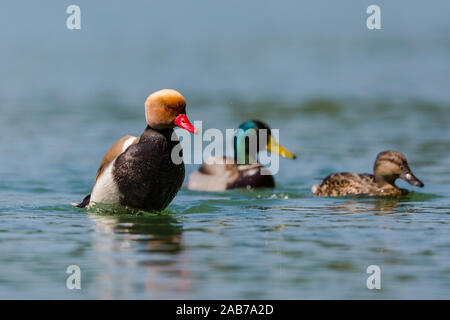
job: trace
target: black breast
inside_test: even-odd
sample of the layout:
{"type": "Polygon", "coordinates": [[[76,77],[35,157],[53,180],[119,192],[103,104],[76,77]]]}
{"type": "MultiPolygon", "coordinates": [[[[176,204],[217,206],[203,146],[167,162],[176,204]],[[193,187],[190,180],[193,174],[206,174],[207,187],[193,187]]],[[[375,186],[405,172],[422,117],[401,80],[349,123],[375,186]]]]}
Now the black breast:
{"type": "Polygon", "coordinates": [[[262,172],[263,167],[260,165],[256,167],[251,167],[248,169],[243,170],[239,170],[239,174],[238,179],[228,186],[227,189],[240,188],[248,188],[246,187],[255,188],[271,188],[275,187],[274,179],[272,175],[263,175],[262,172]]]}
{"type": "Polygon", "coordinates": [[[173,129],[157,130],[147,127],[140,139],[139,143],[132,145],[116,159],[113,171],[114,178],[118,185],[120,192],[123,196],[121,203],[135,208],[153,211],[163,210],[172,200],[179,190],[184,179],[185,173],[184,163],[176,164],[172,161],[171,156],[173,148],[179,144],[179,140],[171,141],[173,129]]]}

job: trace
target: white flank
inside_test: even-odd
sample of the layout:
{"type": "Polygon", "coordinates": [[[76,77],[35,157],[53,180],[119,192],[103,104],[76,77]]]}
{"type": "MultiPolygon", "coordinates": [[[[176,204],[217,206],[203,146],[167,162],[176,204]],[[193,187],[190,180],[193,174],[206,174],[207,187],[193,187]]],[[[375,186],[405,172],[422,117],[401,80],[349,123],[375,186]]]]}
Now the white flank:
{"type": "Polygon", "coordinates": [[[109,164],[98,178],[96,183],[94,186],[91,194],[90,205],[93,203],[114,204],[118,204],[120,200],[120,194],[118,186],[114,180],[112,171],[115,161],[115,160],[109,164]]]}
{"type": "MultiPolygon", "coordinates": [[[[94,203],[111,204],[119,204],[120,202],[121,195],[117,184],[114,180],[113,173],[112,171],[116,160],[114,160],[106,167],[102,173],[98,178],[95,184],[91,193],[91,197],[89,205],[94,203]]],[[[122,153],[131,145],[136,141],[137,137],[132,136],[125,141],[122,148],[122,153]]]]}

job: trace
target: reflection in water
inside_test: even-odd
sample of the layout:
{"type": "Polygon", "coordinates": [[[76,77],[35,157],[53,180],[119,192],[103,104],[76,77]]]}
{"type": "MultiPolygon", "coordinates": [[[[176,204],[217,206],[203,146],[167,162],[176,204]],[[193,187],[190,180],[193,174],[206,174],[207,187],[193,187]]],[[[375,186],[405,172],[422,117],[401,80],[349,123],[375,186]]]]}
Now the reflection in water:
{"type": "MultiPolygon", "coordinates": [[[[342,215],[372,213],[376,215],[385,215],[397,213],[404,213],[405,209],[405,202],[409,201],[409,199],[401,198],[373,198],[351,197],[345,198],[345,202],[341,202],[342,197],[340,198],[330,199],[339,201],[326,205],[327,211],[335,215],[342,215]]],[[[298,208],[277,205],[269,206],[259,206],[251,205],[245,207],[248,209],[256,209],[262,211],[271,211],[275,210],[282,211],[297,211],[298,208]]]]}
{"type": "Polygon", "coordinates": [[[105,288],[104,290],[93,290],[102,294],[101,298],[121,298],[126,297],[137,289],[146,295],[141,298],[162,298],[174,291],[182,293],[189,290],[191,281],[189,274],[183,267],[183,252],[182,237],[183,227],[173,216],[165,215],[139,216],[128,216],[94,215],[90,214],[91,219],[96,223],[98,238],[93,245],[98,258],[108,269],[95,279],[95,285],[105,288]]]}
{"type": "Polygon", "coordinates": [[[398,213],[404,213],[405,209],[405,205],[403,203],[407,200],[398,198],[371,198],[363,199],[359,198],[357,199],[350,199],[338,205],[329,205],[328,207],[334,214],[341,215],[353,214],[368,213],[372,213],[376,215],[386,215],[398,213]]]}
{"type": "Polygon", "coordinates": [[[404,212],[404,210],[402,210],[403,205],[401,205],[401,200],[399,199],[376,199],[374,203],[375,205],[375,214],[378,215],[387,215],[391,214],[404,212]]]}

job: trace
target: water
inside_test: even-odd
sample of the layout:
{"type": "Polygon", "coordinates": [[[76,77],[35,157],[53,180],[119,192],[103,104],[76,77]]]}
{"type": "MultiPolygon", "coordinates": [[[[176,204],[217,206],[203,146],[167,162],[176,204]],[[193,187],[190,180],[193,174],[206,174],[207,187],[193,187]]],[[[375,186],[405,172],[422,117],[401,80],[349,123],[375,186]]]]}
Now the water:
{"type": "MultiPolygon", "coordinates": [[[[65,30],[65,9],[71,2],[26,3],[4,1],[0,13],[0,212],[0,298],[124,298],[152,299],[209,298],[349,298],[353,299],[450,298],[450,130],[450,58],[449,3],[439,0],[431,6],[419,1],[378,2],[382,9],[382,31],[371,32],[365,28],[365,8],[372,3],[296,2],[251,1],[214,4],[204,0],[193,3],[97,2],[79,1],[83,16],[82,31],[65,30]],[[127,134],[139,135],[144,128],[143,103],[148,93],[164,87],[176,88],[188,98],[188,116],[193,120],[203,120],[203,127],[232,128],[249,117],[263,120],[280,130],[280,142],[299,156],[295,161],[281,159],[276,189],[214,193],[195,192],[182,189],[164,213],[138,216],[91,214],[68,205],[89,193],[100,158],[113,141],[127,134]],[[399,181],[398,185],[415,191],[401,200],[356,198],[311,198],[311,186],[332,171],[370,172],[377,153],[390,148],[405,152],[415,174],[426,184],[421,190],[399,181]],[[66,267],[75,263],[82,269],[82,290],[66,290],[66,267]],[[366,289],[367,267],[374,264],[382,268],[382,290],[366,289]]],[[[196,166],[186,165],[188,175],[196,166]]]]}

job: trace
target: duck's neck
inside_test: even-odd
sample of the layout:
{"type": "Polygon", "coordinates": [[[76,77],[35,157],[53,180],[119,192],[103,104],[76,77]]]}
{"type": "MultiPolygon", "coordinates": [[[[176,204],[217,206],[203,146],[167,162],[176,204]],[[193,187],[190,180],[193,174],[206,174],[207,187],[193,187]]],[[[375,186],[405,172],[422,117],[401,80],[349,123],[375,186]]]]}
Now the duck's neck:
{"type": "Polygon", "coordinates": [[[148,125],[144,131],[141,136],[140,141],[140,142],[144,142],[148,140],[151,140],[153,135],[158,134],[163,135],[165,138],[170,140],[172,135],[174,131],[172,128],[164,129],[157,129],[153,128],[148,125]]]}
{"type": "Polygon", "coordinates": [[[249,149],[248,143],[246,143],[246,139],[241,137],[235,137],[234,144],[234,158],[237,164],[240,165],[245,165],[257,163],[257,156],[255,152],[253,155],[250,154],[249,149]]]}
{"type": "Polygon", "coordinates": [[[397,180],[393,177],[388,177],[381,175],[379,175],[375,174],[374,177],[375,177],[375,181],[377,184],[379,188],[397,188],[395,184],[395,180],[397,180]]]}

